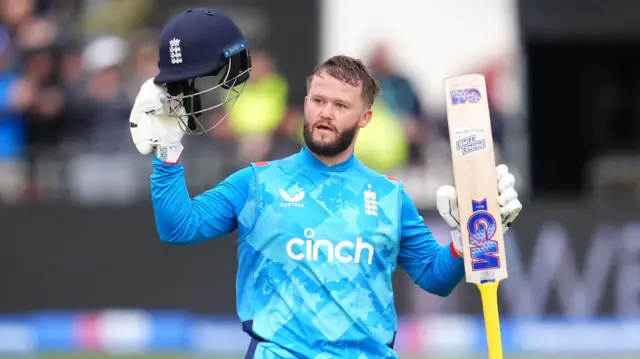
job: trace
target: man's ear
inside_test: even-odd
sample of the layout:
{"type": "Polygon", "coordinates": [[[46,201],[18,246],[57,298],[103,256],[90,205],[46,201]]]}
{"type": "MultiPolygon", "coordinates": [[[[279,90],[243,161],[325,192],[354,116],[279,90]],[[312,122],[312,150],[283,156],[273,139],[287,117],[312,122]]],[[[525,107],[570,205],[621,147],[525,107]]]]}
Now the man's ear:
{"type": "Polygon", "coordinates": [[[358,124],[360,128],[363,128],[371,121],[373,113],[373,110],[370,108],[366,110],[366,111],[361,117],[361,118],[358,124]]]}

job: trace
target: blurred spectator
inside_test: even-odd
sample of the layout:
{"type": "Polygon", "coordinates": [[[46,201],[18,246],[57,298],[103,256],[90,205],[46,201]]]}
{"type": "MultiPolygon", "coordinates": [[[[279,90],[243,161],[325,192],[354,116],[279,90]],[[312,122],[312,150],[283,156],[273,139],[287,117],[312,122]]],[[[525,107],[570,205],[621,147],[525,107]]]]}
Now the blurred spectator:
{"type": "Polygon", "coordinates": [[[26,20],[33,15],[35,5],[34,0],[22,0],[18,1],[12,0],[0,0],[0,15],[4,24],[12,34],[16,32],[18,27],[26,20]]]}
{"type": "Polygon", "coordinates": [[[422,145],[426,137],[427,126],[425,113],[423,111],[423,106],[419,95],[413,86],[409,77],[401,73],[397,66],[397,62],[392,59],[391,50],[387,44],[379,44],[373,49],[369,65],[381,88],[379,102],[383,104],[403,126],[405,135],[409,142],[409,162],[412,164],[421,164],[424,160],[423,152],[424,148],[422,145]]]}
{"type": "Polygon", "coordinates": [[[368,166],[377,171],[384,174],[389,174],[394,170],[406,165],[409,156],[410,144],[405,131],[403,124],[387,105],[384,101],[382,101],[373,105],[373,119],[365,128],[361,129],[355,146],[355,150],[359,159],[368,166]]]}
{"type": "Polygon", "coordinates": [[[135,165],[131,160],[132,148],[128,123],[129,114],[132,104],[130,97],[126,93],[121,71],[129,51],[126,41],[116,36],[102,36],[93,40],[87,45],[82,54],[82,68],[87,79],[75,112],[83,129],[77,155],[71,161],[69,174],[74,197],[83,202],[111,202],[126,201],[136,189],[133,185],[136,176],[135,165]]]}
{"type": "Polygon", "coordinates": [[[24,186],[26,176],[23,159],[23,155],[26,148],[26,142],[24,124],[24,112],[32,103],[36,93],[33,84],[21,78],[18,72],[8,67],[10,40],[8,33],[2,29],[0,33],[0,201],[7,202],[14,202],[20,199],[24,186]]]}
{"type": "Polygon", "coordinates": [[[130,147],[130,136],[128,126],[129,113],[132,103],[126,94],[121,71],[128,52],[127,44],[123,39],[113,36],[105,36],[93,40],[87,46],[82,55],[82,66],[87,77],[87,81],[81,106],[82,119],[86,132],[83,145],[83,151],[92,152],[119,152],[124,148],[130,147]]]}
{"type": "MultiPolygon", "coordinates": [[[[228,111],[233,105],[233,111],[228,115],[227,120],[221,123],[211,134],[219,139],[234,140],[237,145],[237,160],[241,163],[265,159],[274,149],[274,139],[288,111],[287,105],[289,88],[287,83],[283,76],[278,73],[271,57],[265,51],[253,51],[252,56],[252,63],[251,76],[242,95],[236,102],[232,101],[223,107],[228,111]]],[[[217,119],[221,117],[219,112],[213,115],[217,119]]]]}
{"type": "Polygon", "coordinates": [[[38,13],[35,2],[31,0],[17,2],[2,0],[0,4],[0,14],[7,33],[11,36],[10,45],[3,59],[5,70],[14,74],[21,73],[14,92],[17,101],[23,103],[19,109],[20,124],[16,121],[10,121],[15,130],[12,143],[16,144],[24,141],[29,144],[27,153],[20,150],[20,155],[26,156],[28,167],[24,169],[24,163],[11,175],[21,177],[21,185],[12,192],[14,198],[21,198],[24,189],[33,189],[37,173],[36,162],[44,146],[58,144],[60,112],[63,102],[62,96],[57,85],[56,67],[57,57],[56,46],[59,39],[59,29],[55,21],[38,13]]]}
{"type": "Polygon", "coordinates": [[[19,26],[16,38],[18,48],[20,49],[25,80],[32,84],[37,89],[37,95],[26,114],[27,134],[30,147],[28,154],[29,172],[29,196],[38,196],[38,164],[42,154],[47,152],[48,147],[57,145],[61,137],[62,110],[64,103],[59,80],[59,74],[57,70],[59,56],[56,44],[58,37],[58,26],[53,20],[35,15],[27,19],[19,26]]]}

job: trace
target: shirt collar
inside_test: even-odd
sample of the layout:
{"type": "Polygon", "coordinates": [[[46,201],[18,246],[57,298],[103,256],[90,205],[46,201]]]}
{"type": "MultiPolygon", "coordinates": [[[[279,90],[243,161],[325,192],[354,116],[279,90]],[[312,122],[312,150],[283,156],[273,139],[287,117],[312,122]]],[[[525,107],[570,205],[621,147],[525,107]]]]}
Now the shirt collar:
{"type": "Polygon", "coordinates": [[[355,154],[352,152],[348,159],[338,164],[330,166],[327,165],[314,156],[306,146],[301,149],[300,153],[303,159],[304,163],[308,164],[313,168],[329,172],[342,172],[347,170],[353,167],[357,163],[357,159],[355,158],[355,154]]]}

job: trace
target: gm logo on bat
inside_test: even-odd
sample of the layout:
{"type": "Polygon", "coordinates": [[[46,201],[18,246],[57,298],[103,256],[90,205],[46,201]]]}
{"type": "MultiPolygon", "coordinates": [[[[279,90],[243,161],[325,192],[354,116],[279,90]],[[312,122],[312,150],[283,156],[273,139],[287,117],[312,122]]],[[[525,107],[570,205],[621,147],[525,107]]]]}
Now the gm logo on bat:
{"type": "Polygon", "coordinates": [[[472,201],[473,212],[468,221],[467,226],[469,237],[470,250],[472,262],[472,270],[479,271],[500,268],[499,250],[497,241],[493,240],[497,227],[497,222],[493,216],[487,210],[487,201],[484,199],[480,201],[472,201]]]}
{"type": "Polygon", "coordinates": [[[464,104],[468,102],[471,103],[477,103],[482,99],[481,93],[478,89],[474,88],[468,88],[466,89],[462,89],[452,90],[450,91],[452,105],[464,104]]]}

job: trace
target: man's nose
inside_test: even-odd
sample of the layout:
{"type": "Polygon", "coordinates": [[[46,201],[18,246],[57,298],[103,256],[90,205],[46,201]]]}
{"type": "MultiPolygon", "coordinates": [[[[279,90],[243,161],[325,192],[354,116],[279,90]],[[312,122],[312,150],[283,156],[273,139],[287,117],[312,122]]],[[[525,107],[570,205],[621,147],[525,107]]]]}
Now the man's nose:
{"type": "Polygon", "coordinates": [[[332,105],[327,103],[322,108],[319,115],[320,115],[321,118],[324,119],[328,120],[333,119],[333,109],[332,105]]]}

